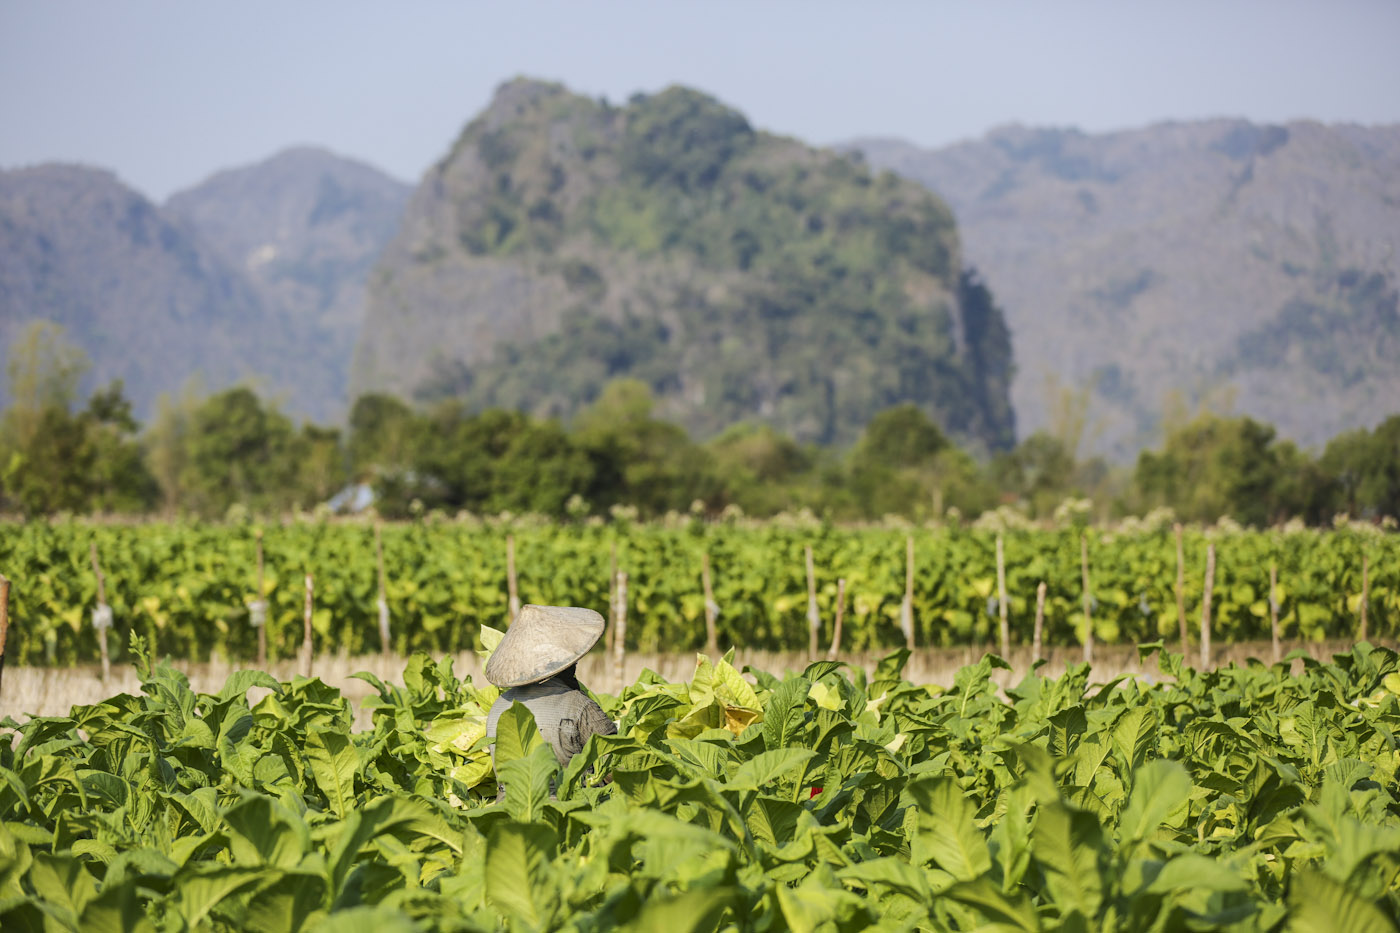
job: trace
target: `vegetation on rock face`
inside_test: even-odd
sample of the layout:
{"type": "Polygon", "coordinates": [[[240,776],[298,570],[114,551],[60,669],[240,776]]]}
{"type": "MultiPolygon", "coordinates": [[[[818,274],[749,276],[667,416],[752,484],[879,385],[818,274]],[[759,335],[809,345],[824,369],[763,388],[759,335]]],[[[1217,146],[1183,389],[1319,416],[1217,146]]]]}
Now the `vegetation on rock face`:
{"type": "Polygon", "coordinates": [[[868,673],[826,661],[781,677],[701,656],[690,683],[669,683],[649,673],[599,703],[620,724],[617,736],[596,736],[562,769],[520,704],[500,717],[493,759],[509,790],[498,804],[484,717],[497,694],[421,654],[408,659],[401,686],[377,681],[372,730],[352,732],[348,700],[315,678],[279,683],[261,672],[237,672],[218,694],[196,694],[181,673],[138,657],[144,693],[72,709],[71,715],[0,724],[0,925],[9,930],[649,930],[695,931],[1041,929],[1394,931],[1400,826],[1394,733],[1400,726],[1400,669],[1393,651],[1361,645],[1325,664],[1308,661],[1300,675],[1258,663],[1198,674],[1172,655],[1160,657],[1160,683],[1126,680],[1091,687],[1087,664],[1053,680],[1032,672],[1002,694],[992,674],[1006,663],[991,655],[961,670],[947,690],[902,679],[903,652],[868,673]]]}
{"type": "Polygon", "coordinates": [[[502,87],[490,108],[468,126],[448,157],[428,175],[376,274],[353,387],[433,397],[462,397],[474,409],[497,406],[568,418],[618,376],[641,379],[657,394],[659,412],[701,437],[713,436],[735,422],[753,418],[805,442],[849,444],[872,415],[899,403],[914,403],[961,441],[984,451],[1006,448],[1014,436],[1006,390],[1011,366],[1008,333],[988,290],[963,270],[953,219],[943,204],[911,183],[868,171],[859,161],[754,130],[741,115],[698,92],[676,87],[616,107],[574,96],[556,86],[518,80],[502,87]]]}

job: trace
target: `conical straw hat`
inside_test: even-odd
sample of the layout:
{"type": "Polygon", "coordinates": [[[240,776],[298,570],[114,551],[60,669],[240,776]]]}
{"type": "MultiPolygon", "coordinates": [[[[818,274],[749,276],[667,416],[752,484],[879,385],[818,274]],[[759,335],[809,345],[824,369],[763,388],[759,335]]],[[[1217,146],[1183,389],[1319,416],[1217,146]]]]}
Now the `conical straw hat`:
{"type": "Polygon", "coordinates": [[[501,688],[515,687],[543,681],[573,665],[595,644],[603,632],[605,624],[602,615],[592,609],[572,607],[524,605],[485,665],[485,675],[488,681],[501,688]]]}

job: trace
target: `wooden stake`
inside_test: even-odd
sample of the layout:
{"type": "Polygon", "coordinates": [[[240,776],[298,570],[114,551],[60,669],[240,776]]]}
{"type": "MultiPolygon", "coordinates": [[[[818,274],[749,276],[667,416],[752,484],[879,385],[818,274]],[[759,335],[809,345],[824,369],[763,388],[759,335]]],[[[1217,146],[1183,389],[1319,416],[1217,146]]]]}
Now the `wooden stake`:
{"type": "Polygon", "coordinates": [[[702,566],[701,571],[706,629],[706,655],[714,656],[718,655],[717,636],[717,624],[718,607],[714,599],[711,581],[709,553],[702,553],[702,566]]]}
{"type": "Polygon", "coordinates": [[[1002,535],[998,534],[996,541],[997,576],[998,590],[998,600],[1000,619],[1000,635],[1001,653],[1003,658],[1008,657],[1010,652],[1009,637],[1008,603],[1006,586],[1003,541],[1002,535]]]}
{"type": "Polygon", "coordinates": [[[832,641],[827,654],[827,660],[836,660],[841,644],[844,612],[846,580],[839,577],[837,583],[838,589],[832,641]]]}
{"type": "Polygon", "coordinates": [[[618,685],[619,695],[624,686],[626,622],[627,598],[627,584],[628,576],[625,571],[618,571],[617,578],[615,614],[616,622],[616,632],[614,638],[613,669],[614,680],[618,685]]]}
{"type": "Polygon", "coordinates": [[[260,527],[256,532],[257,592],[257,600],[262,606],[262,623],[257,626],[257,662],[259,669],[265,669],[267,662],[267,644],[266,625],[267,609],[265,601],[264,568],[263,532],[260,527]]]}
{"type": "Polygon", "coordinates": [[[301,670],[302,676],[308,678],[312,677],[313,637],[312,623],[314,594],[312,575],[308,572],[305,576],[304,627],[304,634],[301,655],[301,670]]]}
{"type": "Polygon", "coordinates": [[[9,601],[10,581],[0,574],[0,687],[2,687],[6,645],[9,627],[9,601]]]}
{"type": "Polygon", "coordinates": [[[520,602],[517,583],[515,556],[515,544],[513,535],[507,535],[507,572],[508,598],[510,618],[508,621],[513,621],[518,615],[520,611],[520,602]]]}
{"type": "Polygon", "coordinates": [[[1033,632],[1032,653],[1032,664],[1041,659],[1044,610],[1047,588],[1046,583],[1042,580],[1037,586],[1037,605],[1033,632]]]}
{"type": "Polygon", "coordinates": [[[1081,543],[1082,600],[1084,617],[1083,660],[1087,662],[1092,662],[1094,640],[1092,623],[1090,577],[1087,544],[1087,535],[1081,534],[1081,543]]]}
{"type": "Polygon", "coordinates": [[[1177,556],[1177,575],[1175,592],[1178,612],[1180,648],[1184,656],[1189,644],[1188,629],[1185,612],[1185,581],[1183,535],[1183,529],[1180,523],[1174,524],[1177,556]]]}
{"type": "Polygon", "coordinates": [[[820,627],[820,619],[818,611],[814,569],[814,561],[812,547],[808,544],[805,548],[805,554],[808,600],[807,616],[809,628],[809,649],[808,654],[809,660],[815,661],[817,656],[820,627]]]}
{"type": "Polygon", "coordinates": [[[1368,641],[1368,614],[1369,588],[1369,578],[1368,573],[1369,567],[1368,554],[1362,553],[1362,592],[1360,606],[1360,634],[1359,641],[1368,641]]]}
{"type": "Polygon", "coordinates": [[[375,523],[375,537],[377,564],[378,590],[378,598],[377,603],[379,632],[381,643],[381,653],[387,657],[390,653],[391,638],[389,610],[387,600],[386,577],[384,564],[381,529],[380,524],[375,523]]]}
{"type": "Polygon", "coordinates": [[[1208,543],[1206,574],[1204,583],[1201,626],[1200,665],[1203,670],[1209,669],[1211,662],[1211,607],[1216,561],[1214,542],[1208,543]]]}
{"type": "Polygon", "coordinates": [[[93,624],[96,631],[100,651],[102,672],[101,677],[104,682],[110,678],[110,664],[107,637],[107,629],[112,625],[112,614],[105,597],[105,577],[101,570],[95,541],[90,541],[90,556],[93,569],[97,581],[98,603],[93,615],[93,624]]]}
{"type": "Polygon", "coordinates": [[[1271,560],[1270,569],[1270,580],[1269,601],[1271,625],[1272,653],[1272,663],[1278,663],[1281,659],[1281,654],[1278,617],[1277,582],[1277,563],[1271,560]]]}
{"type": "Polygon", "coordinates": [[[901,619],[906,639],[906,647],[912,652],[915,647],[915,630],[913,610],[914,572],[914,544],[912,536],[906,536],[906,583],[902,607],[902,614],[901,619]]]}

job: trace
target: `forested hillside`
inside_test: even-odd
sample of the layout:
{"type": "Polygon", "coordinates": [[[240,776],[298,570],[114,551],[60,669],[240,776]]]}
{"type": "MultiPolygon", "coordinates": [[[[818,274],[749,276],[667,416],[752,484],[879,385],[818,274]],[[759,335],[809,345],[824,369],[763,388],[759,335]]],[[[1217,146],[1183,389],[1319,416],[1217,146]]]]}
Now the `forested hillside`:
{"type": "Polygon", "coordinates": [[[1275,126],[1218,120],[1167,124],[1098,136],[1071,130],[1008,127],[963,144],[930,151],[889,139],[855,142],[873,165],[919,180],[953,206],[970,262],[980,269],[1005,310],[1016,350],[1017,370],[1011,393],[1022,435],[1064,424],[1077,392],[1091,393],[1081,451],[1128,461],[1199,407],[1243,414],[1274,424],[1282,436],[1316,448],[1344,429],[1375,425],[1395,410],[1400,396],[1400,263],[1400,125],[1369,128],[1301,122],[1275,126]]]}
{"type": "Polygon", "coordinates": [[[368,309],[351,376],[351,392],[388,392],[425,401],[455,396],[474,408],[501,406],[540,416],[568,416],[597,397],[610,379],[631,376],[656,393],[658,413],[705,437],[743,419],[762,421],[805,442],[849,444],[875,413],[900,403],[914,403],[954,436],[980,450],[1006,448],[1015,430],[1007,393],[1012,364],[1005,323],[988,290],[965,270],[953,218],[944,204],[915,184],[867,170],[858,160],[755,130],[742,115],[696,91],[675,87],[616,106],[572,94],[560,86],[522,79],[505,84],[416,190],[399,231],[370,278],[368,309]]]}

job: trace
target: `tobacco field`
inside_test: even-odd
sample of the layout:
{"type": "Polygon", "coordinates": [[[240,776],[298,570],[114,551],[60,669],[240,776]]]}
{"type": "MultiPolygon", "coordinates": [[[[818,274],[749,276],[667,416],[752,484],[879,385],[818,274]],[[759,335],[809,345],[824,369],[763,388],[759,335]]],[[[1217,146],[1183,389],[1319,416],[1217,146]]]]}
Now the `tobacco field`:
{"type": "MultiPolygon", "coordinates": [[[[720,646],[789,651],[807,645],[805,548],[812,547],[823,645],[830,639],[840,577],[848,582],[843,646],[857,652],[905,645],[899,623],[906,582],[906,541],[914,542],[912,605],[916,642],[920,647],[995,644],[999,626],[994,533],[967,529],[842,528],[829,526],[737,525],[693,521],[680,524],[413,523],[383,526],[385,599],[392,622],[392,649],[400,655],[480,649],[482,627],[508,625],[507,541],[514,541],[520,601],[585,606],[607,611],[613,563],[628,575],[628,650],[695,650],[706,644],[701,560],[710,557],[720,646]]],[[[70,522],[0,525],[0,573],[12,580],[9,662],[27,665],[89,663],[99,655],[91,623],[98,593],[90,552],[99,554],[112,614],[114,659],[121,661],[131,633],[141,635],[156,656],[203,662],[212,655],[253,660],[258,639],[247,608],[258,596],[255,528],[248,525],[183,524],[103,525],[70,522]]],[[[1218,555],[1211,612],[1216,643],[1270,638],[1270,564],[1277,568],[1276,604],[1283,638],[1317,641],[1358,635],[1362,592],[1366,590],[1370,639],[1393,639],[1400,630],[1400,534],[1336,530],[1209,532],[1218,555]]],[[[302,639],[303,574],[315,576],[317,643],[355,654],[379,650],[377,561],[374,527],[360,523],[298,522],[264,528],[264,592],[269,658],[293,658],[302,639]]],[[[1087,530],[1092,623],[1098,643],[1130,644],[1178,637],[1176,543],[1170,527],[1129,531],[1087,530]]],[[[1078,530],[1013,530],[1004,535],[1009,618],[1013,644],[1029,644],[1039,582],[1046,582],[1045,639],[1047,645],[1077,645],[1083,626],[1080,534],[1078,530]]],[[[1184,534],[1184,605],[1192,638],[1200,621],[1208,533],[1195,527],[1184,534]]]]}
{"type": "MultiPolygon", "coordinates": [[[[73,709],[69,716],[0,723],[0,928],[7,930],[299,931],[504,930],[849,930],[1394,931],[1400,911],[1400,664],[1392,651],[1363,644],[1327,663],[1308,660],[1198,672],[1159,652],[1157,676],[1092,684],[1085,664],[1054,680],[1033,673],[999,693],[994,655],[961,670],[950,688],[920,686],[902,678],[903,648],[869,674],[826,661],[781,677],[701,656],[689,682],[669,683],[649,674],[599,703],[621,724],[618,736],[595,738],[562,772],[521,706],[503,716],[494,753],[509,792],[499,804],[483,724],[496,690],[469,682],[425,653],[408,658],[401,685],[375,681],[373,729],[351,732],[348,701],[315,678],[278,683],[259,671],[236,673],[218,694],[194,694],[178,671],[149,663],[140,638],[131,645],[144,691],[73,709]]],[[[486,651],[500,633],[483,629],[486,651]]]]}

